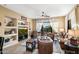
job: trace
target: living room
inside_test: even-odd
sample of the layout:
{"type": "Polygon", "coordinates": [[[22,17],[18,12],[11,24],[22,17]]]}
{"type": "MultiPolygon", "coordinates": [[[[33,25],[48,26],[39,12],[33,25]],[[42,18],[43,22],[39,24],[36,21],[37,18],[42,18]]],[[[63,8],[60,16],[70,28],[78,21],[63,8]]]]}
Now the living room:
{"type": "Polygon", "coordinates": [[[77,4],[17,4],[19,5],[15,4],[4,4],[0,5],[0,40],[1,38],[0,43],[0,53],[3,54],[79,54],[79,39],[78,41],[79,35],[79,5],[77,4]]]}

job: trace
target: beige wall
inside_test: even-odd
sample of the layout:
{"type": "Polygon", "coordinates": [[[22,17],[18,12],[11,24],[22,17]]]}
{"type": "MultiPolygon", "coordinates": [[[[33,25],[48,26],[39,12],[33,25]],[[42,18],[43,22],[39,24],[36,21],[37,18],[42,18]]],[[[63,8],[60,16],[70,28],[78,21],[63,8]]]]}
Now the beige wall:
{"type": "Polygon", "coordinates": [[[6,8],[1,6],[0,4],[0,22],[2,22],[2,25],[0,27],[0,35],[3,36],[4,34],[4,30],[3,25],[4,27],[5,16],[9,16],[15,18],[20,19],[20,14],[17,13],[6,8]]]}
{"type": "Polygon", "coordinates": [[[29,31],[32,31],[33,26],[32,25],[32,19],[31,18],[27,18],[27,22],[29,22],[29,27],[31,30],[29,31]]]}
{"type": "Polygon", "coordinates": [[[67,19],[71,20],[71,27],[72,29],[76,29],[75,25],[76,23],[76,13],[74,8],[70,14],[69,13],[69,18],[67,19]]]}
{"type": "Polygon", "coordinates": [[[35,31],[36,29],[36,21],[34,20],[32,20],[32,30],[35,31]]]}
{"type": "MultiPolygon", "coordinates": [[[[79,6],[75,8],[76,12],[76,23],[79,24],[79,6]]],[[[77,29],[79,29],[78,26],[77,29]]]]}
{"type": "Polygon", "coordinates": [[[65,16],[62,16],[54,18],[58,20],[56,21],[60,23],[59,24],[58,27],[59,25],[58,32],[61,28],[64,29],[65,29],[65,16]]]}
{"type": "Polygon", "coordinates": [[[77,29],[76,24],[77,23],[76,19],[77,21],[76,16],[76,11],[75,7],[66,15],[65,20],[65,29],[67,33],[68,21],[69,20],[71,20],[71,29],[77,29]]]}
{"type": "MultiPolygon", "coordinates": [[[[61,16],[59,17],[53,17],[54,20],[59,23],[58,28],[58,30],[61,28],[65,29],[65,16],[61,16]]],[[[34,32],[36,29],[36,21],[34,20],[32,20],[32,26],[34,28],[32,28],[34,32]]],[[[40,21],[41,21],[41,20],[40,19],[40,21]]]]}
{"type": "Polygon", "coordinates": [[[30,24],[29,23],[31,30],[31,31],[35,31],[36,29],[36,23],[34,19],[28,18],[27,20],[30,24]]]}
{"type": "Polygon", "coordinates": [[[1,6],[0,7],[0,19],[1,17],[10,16],[16,18],[20,18],[20,14],[17,13],[8,9],[1,6]]]}
{"type": "Polygon", "coordinates": [[[75,6],[69,13],[66,17],[65,20],[65,26],[66,24],[65,28],[67,31],[67,20],[71,19],[69,20],[71,20],[71,25],[72,29],[79,29],[77,24],[79,24],[79,6],[75,6]],[[74,25],[75,25],[75,26],[74,27],[74,25]]]}

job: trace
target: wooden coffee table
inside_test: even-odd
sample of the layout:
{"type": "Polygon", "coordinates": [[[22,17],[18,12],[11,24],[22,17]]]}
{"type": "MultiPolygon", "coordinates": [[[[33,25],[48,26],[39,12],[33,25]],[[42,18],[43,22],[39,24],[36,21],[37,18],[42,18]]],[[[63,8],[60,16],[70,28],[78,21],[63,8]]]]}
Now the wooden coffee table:
{"type": "Polygon", "coordinates": [[[52,40],[48,39],[46,40],[47,39],[42,40],[44,39],[40,39],[39,41],[38,39],[38,53],[41,54],[51,54],[53,51],[53,40],[51,39],[52,40]]]}

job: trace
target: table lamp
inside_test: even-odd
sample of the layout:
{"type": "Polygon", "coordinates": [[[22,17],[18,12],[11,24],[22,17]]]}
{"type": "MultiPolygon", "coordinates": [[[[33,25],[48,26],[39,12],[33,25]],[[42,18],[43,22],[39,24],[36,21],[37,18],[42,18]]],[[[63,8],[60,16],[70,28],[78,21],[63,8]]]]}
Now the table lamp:
{"type": "Polygon", "coordinates": [[[75,34],[75,37],[79,37],[79,30],[74,30],[75,34]]]}
{"type": "Polygon", "coordinates": [[[60,32],[64,32],[64,28],[60,28],[59,30],[60,32]]]}
{"type": "Polygon", "coordinates": [[[68,35],[73,36],[75,35],[74,30],[68,30],[68,35]]]}

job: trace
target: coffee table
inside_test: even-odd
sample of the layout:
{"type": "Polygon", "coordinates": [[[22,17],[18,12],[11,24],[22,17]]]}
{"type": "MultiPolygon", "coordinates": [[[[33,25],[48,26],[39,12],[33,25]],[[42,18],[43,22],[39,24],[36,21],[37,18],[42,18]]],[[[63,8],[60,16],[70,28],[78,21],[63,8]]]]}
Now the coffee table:
{"type": "Polygon", "coordinates": [[[38,53],[41,54],[51,54],[53,51],[53,40],[51,39],[39,39],[38,42],[38,53]]]}

